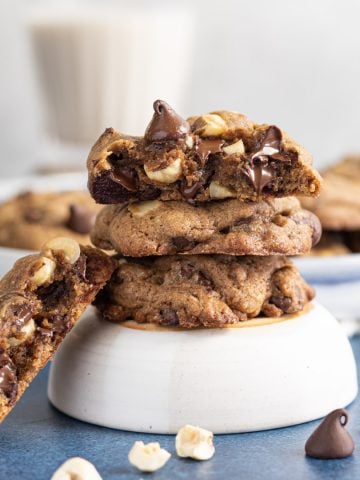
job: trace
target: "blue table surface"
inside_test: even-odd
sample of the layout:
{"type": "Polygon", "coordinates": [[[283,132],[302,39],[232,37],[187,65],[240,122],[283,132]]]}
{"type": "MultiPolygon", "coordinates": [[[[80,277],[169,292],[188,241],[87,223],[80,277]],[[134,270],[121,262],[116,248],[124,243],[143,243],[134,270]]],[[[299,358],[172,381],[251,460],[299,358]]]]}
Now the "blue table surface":
{"type": "MultiPolygon", "coordinates": [[[[304,454],[305,441],[317,425],[318,421],[287,428],[255,433],[223,435],[215,436],[216,454],[209,462],[199,462],[178,458],[175,452],[173,436],[137,434],[94,426],[70,418],[53,408],[48,402],[46,392],[49,367],[47,367],[37,377],[12,412],[0,427],[0,479],[33,480],[49,480],[52,474],[61,463],[70,457],[81,456],[93,462],[104,480],[152,478],[156,480],[183,479],[244,479],[248,480],[267,479],[340,479],[344,480],[360,478],[360,450],[347,459],[326,461],[307,458],[304,454]],[[142,474],[129,464],[127,458],[128,452],[135,440],[158,441],[172,453],[172,457],[164,468],[153,474],[142,474]]],[[[358,398],[348,409],[350,416],[348,428],[356,443],[360,446],[360,402],[358,398]]],[[[360,361],[360,337],[354,337],[352,344],[358,365],[360,361]]]]}

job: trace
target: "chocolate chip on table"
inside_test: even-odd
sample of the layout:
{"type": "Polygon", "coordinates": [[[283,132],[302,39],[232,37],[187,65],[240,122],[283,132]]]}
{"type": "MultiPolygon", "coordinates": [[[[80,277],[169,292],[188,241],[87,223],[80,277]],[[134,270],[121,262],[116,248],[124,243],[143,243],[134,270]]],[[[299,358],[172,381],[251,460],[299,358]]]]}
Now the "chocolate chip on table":
{"type": "Polygon", "coordinates": [[[346,410],[341,408],[333,411],[329,413],[308,439],[305,445],[305,451],[308,456],[321,459],[338,459],[350,456],[353,452],[355,447],[354,442],[350,434],[346,431],[345,427],[348,422],[348,414],[346,410]]]}
{"type": "Polygon", "coordinates": [[[80,234],[88,234],[91,230],[95,223],[96,213],[85,206],[79,204],[70,205],[70,214],[68,222],[68,226],[71,230],[80,234]]]}
{"type": "Polygon", "coordinates": [[[188,122],[180,116],[164,101],[160,100],[156,100],[153,105],[154,113],[151,121],[146,129],[144,137],[147,142],[158,142],[175,141],[187,135],[190,131],[190,126],[188,122]]]}

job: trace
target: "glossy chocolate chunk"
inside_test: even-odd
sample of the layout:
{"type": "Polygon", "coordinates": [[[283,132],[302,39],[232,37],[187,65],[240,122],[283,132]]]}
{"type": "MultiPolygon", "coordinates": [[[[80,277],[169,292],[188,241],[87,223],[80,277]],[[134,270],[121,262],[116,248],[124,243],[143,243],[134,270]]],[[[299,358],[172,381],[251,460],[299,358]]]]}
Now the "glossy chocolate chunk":
{"type": "Polygon", "coordinates": [[[344,409],[337,409],[327,415],[322,422],[312,434],[307,441],[305,445],[305,451],[308,456],[321,459],[336,459],[348,457],[353,453],[355,446],[352,438],[345,428],[345,427],[348,422],[348,412],[344,409]]]}
{"type": "Polygon", "coordinates": [[[219,152],[221,151],[221,147],[224,143],[224,141],[220,139],[199,139],[199,140],[196,146],[196,153],[203,162],[205,162],[208,158],[210,154],[214,154],[219,152]]]}
{"type": "Polygon", "coordinates": [[[190,131],[190,126],[188,122],[180,116],[164,101],[160,100],[156,100],[153,104],[154,112],[152,119],[145,132],[144,138],[148,143],[157,142],[176,141],[181,138],[186,136],[190,131]]]}

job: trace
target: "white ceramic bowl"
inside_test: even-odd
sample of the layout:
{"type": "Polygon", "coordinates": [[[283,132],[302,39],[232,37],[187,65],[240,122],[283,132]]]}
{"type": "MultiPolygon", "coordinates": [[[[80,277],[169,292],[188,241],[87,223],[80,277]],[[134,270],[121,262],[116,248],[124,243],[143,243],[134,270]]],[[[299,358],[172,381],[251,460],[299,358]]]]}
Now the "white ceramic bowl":
{"type": "Polygon", "coordinates": [[[137,326],[133,323],[119,325],[102,321],[91,308],[64,341],[56,355],[51,369],[48,392],[50,401],[61,411],[83,421],[114,428],[141,432],[174,433],[186,423],[200,425],[217,433],[245,432],[287,426],[309,421],[323,416],[333,409],[346,406],[355,398],[357,391],[356,367],[350,345],[343,331],[333,316],[319,304],[313,304],[302,314],[284,319],[261,319],[245,322],[238,328],[185,330],[137,326]]]}

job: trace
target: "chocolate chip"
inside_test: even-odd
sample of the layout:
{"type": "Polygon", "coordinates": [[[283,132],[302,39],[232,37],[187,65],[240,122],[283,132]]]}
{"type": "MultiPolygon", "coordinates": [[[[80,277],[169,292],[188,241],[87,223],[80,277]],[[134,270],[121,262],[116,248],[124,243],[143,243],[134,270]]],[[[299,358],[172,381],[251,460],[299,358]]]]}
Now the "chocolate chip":
{"type": "Polygon", "coordinates": [[[192,240],[190,240],[183,236],[172,237],[172,242],[175,247],[177,251],[186,251],[190,250],[195,246],[196,242],[192,240]]]}
{"type": "Polygon", "coordinates": [[[0,390],[9,400],[10,405],[14,403],[16,399],[18,387],[18,383],[16,373],[16,369],[11,359],[4,349],[0,349],[0,390]]]}
{"type": "Polygon", "coordinates": [[[275,170],[272,166],[268,165],[268,161],[266,157],[262,156],[253,159],[251,164],[247,166],[242,169],[243,172],[251,182],[258,196],[262,193],[263,189],[271,183],[274,179],[275,170]]]}
{"type": "Polygon", "coordinates": [[[82,205],[74,204],[70,206],[70,216],[67,225],[71,230],[80,234],[88,234],[91,230],[95,223],[96,214],[97,213],[82,205]]]}
{"type": "Polygon", "coordinates": [[[162,311],[161,309],[160,314],[162,318],[162,324],[168,326],[175,326],[179,324],[179,319],[177,314],[175,310],[168,308],[163,310],[162,311]]]}
{"type": "Polygon", "coordinates": [[[126,188],[121,185],[121,183],[115,180],[111,172],[109,170],[103,172],[99,175],[94,178],[89,180],[88,185],[89,190],[92,196],[96,202],[103,204],[107,204],[122,203],[130,200],[134,196],[133,193],[126,188]]]}
{"type": "Polygon", "coordinates": [[[87,281],[86,274],[87,270],[87,266],[86,257],[84,254],[80,254],[80,256],[78,260],[74,266],[74,268],[76,272],[83,281],[87,281]]]}
{"type": "Polygon", "coordinates": [[[50,318],[50,323],[52,324],[52,328],[53,332],[61,334],[63,333],[67,333],[71,328],[71,324],[70,320],[67,316],[67,315],[63,316],[63,315],[56,314],[50,318]]]}
{"type": "Polygon", "coordinates": [[[288,312],[292,305],[292,298],[281,295],[274,295],[270,297],[269,302],[270,303],[281,309],[284,313],[288,312]]]}
{"type": "Polygon", "coordinates": [[[33,314],[33,306],[32,306],[29,301],[28,303],[20,304],[16,304],[12,306],[12,312],[15,318],[15,322],[16,326],[20,329],[32,318],[33,314]]]}
{"type": "Polygon", "coordinates": [[[196,196],[198,192],[202,189],[202,185],[200,182],[196,182],[189,186],[187,185],[186,180],[183,180],[180,185],[180,192],[182,195],[186,200],[193,200],[196,196]]]}
{"type": "Polygon", "coordinates": [[[125,167],[118,168],[110,173],[111,178],[115,183],[119,183],[122,187],[131,192],[137,192],[137,176],[135,170],[129,167],[123,166],[125,167]]]}
{"type": "Polygon", "coordinates": [[[344,409],[337,409],[330,413],[325,418],[308,439],[305,445],[305,451],[308,456],[321,459],[331,459],[344,458],[350,456],[353,452],[355,447],[353,439],[345,429],[345,427],[348,421],[348,412],[344,409]]]}
{"type": "Polygon", "coordinates": [[[207,158],[208,160],[209,155],[217,153],[221,151],[221,147],[224,143],[224,141],[220,139],[199,139],[196,144],[195,149],[196,153],[199,157],[202,162],[206,162],[207,158]]]}
{"type": "Polygon", "coordinates": [[[181,138],[186,136],[190,131],[190,126],[188,122],[180,116],[164,101],[160,100],[156,100],[153,105],[154,113],[152,119],[145,132],[144,138],[148,142],[157,142],[176,141],[181,138]]]}

